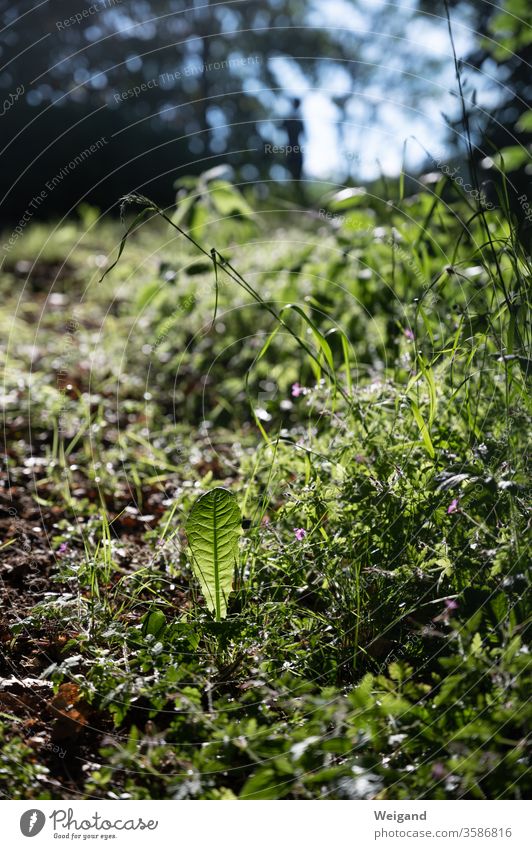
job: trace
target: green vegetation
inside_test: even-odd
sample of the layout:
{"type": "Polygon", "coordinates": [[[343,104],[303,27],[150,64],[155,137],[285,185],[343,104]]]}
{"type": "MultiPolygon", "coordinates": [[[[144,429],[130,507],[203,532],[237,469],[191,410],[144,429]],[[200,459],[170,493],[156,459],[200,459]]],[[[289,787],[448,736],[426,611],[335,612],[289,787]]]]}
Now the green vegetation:
{"type": "Polygon", "coordinates": [[[367,191],[349,190],[314,199],[308,211],[272,197],[269,207],[212,176],[189,188],[171,224],[137,197],[123,208],[127,218],[140,202],[118,262],[100,283],[103,272],[116,258],[123,229],[84,207],[81,220],[51,228],[27,227],[2,270],[4,397],[7,466],[2,504],[3,595],[10,608],[0,631],[3,675],[24,679],[0,692],[1,732],[0,791],[12,798],[169,798],[184,799],[521,798],[531,791],[528,731],[531,721],[528,582],[530,499],[526,451],[530,424],[527,379],[530,362],[530,264],[504,197],[488,210],[448,180],[405,198],[403,182],[367,191]],[[198,555],[194,512],[224,489],[233,521],[227,543],[233,592],[211,590],[221,565],[213,533],[198,555]]]}

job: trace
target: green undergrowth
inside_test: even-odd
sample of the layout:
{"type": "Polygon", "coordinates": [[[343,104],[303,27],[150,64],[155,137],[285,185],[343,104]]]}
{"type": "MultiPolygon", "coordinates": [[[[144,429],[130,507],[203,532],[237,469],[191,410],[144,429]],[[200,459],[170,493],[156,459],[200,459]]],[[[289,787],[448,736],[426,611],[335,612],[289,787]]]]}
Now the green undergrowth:
{"type": "MultiPolygon", "coordinates": [[[[243,798],[522,798],[529,792],[530,661],[527,647],[530,498],[526,452],[531,420],[527,381],[530,355],[530,262],[503,204],[481,214],[458,196],[449,204],[427,190],[393,204],[361,192],[323,198],[314,210],[268,210],[226,187],[226,220],[211,221],[197,200],[172,218],[198,244],[194,245],[153,212],[135,226],[116,267],[99,283],[103,271],[116,257],[121,231],[116,223],[85,221],[59,228],[28,281],[26,261],[41,234],[29,229],[1,276],[6,334],[4,404],[9,423],[10,487],[27,487],[47,529],[43,547],[53,553],[46,589],[29,609],[13,610],[3,651],[23,666],[31,652],[27,635],[44,633],[57,647],[33,661],[34,674],[60,688],[72,684],[79,729],[64,736],[65,759],[54,759],[3,712],[4,753],[0,765],[0,789],[13,795],[12,763],[19,798],[55,798],[58,783],[67,797],[220,799],[243,798]],[[235,494],[244,519],[227,619],[218,623],[209,613],[194,575],[184,528],[196,497],[219,485],[235,494]]],[[[38,732],[55,738],[57,719],[47,717],[38,732]]]]}

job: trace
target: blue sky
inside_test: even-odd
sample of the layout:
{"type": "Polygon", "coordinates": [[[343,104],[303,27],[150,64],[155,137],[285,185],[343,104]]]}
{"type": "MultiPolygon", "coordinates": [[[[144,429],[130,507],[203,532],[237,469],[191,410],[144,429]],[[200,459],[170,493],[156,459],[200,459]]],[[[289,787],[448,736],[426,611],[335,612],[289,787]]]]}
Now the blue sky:
{"type": "MultiPolygon", "coordinates": [[[[448,132],[442,112],[452,115],[456,114],[456,99],[451,92],[455,87],[454,67],[446,20],[428,16],[408,25],[407,41],[399,44],[409,56],[408,72],[420,75],[424,73],[425,59],[443,59],[441,70],[422,80],[422,87],[425,92],[414,105],[409,100],[408,78],[402,76],[405,69],[404,61],[399,65],[391,49],[386,53],[381,44],[395,44],[393,39],[379,39],[368,33],[380,46],[375,52],[375,81],[369,86],[363,86],[349,107],[345,125],[341,125],[341,113],[330,97],[345,95],[351,91],[351,82],[340,62],[328,75],[326,82],[318,90],[310,88],[308,81],[289,60],[274,59],[274,67],[287,93],[302,97],[306,136],[305,170],[308,177],[327,178],[332,176],[341,179],[352,165],[355,173],[365,180],[377,176],[381,168],[388,175],[396,174],[401,168],[404,141],[408,139],[406,165],[413,168],[427,159],[416,139],[435,155],[444,151],[448,132]],[[379,79],[378,65],[390,67],[396,64],[399,84],[391,91],[383,91],[379,79]],[[368,117],[367,106],[373,103],[373,114],[368,117]]],[[[315,23],[337,25],[340,20],[345,31],[352,30],[355,36],[368,31],[372,17],[360,7],[356,9],[346,0],[321,0],[314,16],[315,23]]],[[[466,55],[474,42],[466,21],[455,20],[453,29],[458,55],[466,55]]],[[[373,0],[367,6],[372,12],[389,4],[373,0]]],[[[403,9],[408,16],[413,2],[392,5],[403,9]]]]}

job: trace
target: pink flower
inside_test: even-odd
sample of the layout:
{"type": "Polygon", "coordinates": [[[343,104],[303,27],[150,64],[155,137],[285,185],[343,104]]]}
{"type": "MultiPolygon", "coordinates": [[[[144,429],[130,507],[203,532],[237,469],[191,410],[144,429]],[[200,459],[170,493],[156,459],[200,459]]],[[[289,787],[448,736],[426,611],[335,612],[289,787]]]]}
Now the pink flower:
{"type": "Polygon", "coordinates": [[[447,509],[447,514],[451,514],[457,512],[459,508],[459,503],[458,499],[453,499],[449,505],[447,509]]]}
{"type": "Polygon", "coordinates": [[[405,337],[411,341],[414,341],[415,337],[414,333],[413,332],[410,328],[405,328],[404,333],[405,337]]]}
{"type": "Polygon", "coordinates": [[[59,554],[63,554],[67,552],[68,550],[68,544],[64,542],[62,543],[61,543],[59,548],[58,551],[59,554]]]}
{"type": "Polygon", "coordinates": [[[305,529],[301,528],[293,528],[295,536],[298,541],[302,541],[306,535],[306,533],[305,529]]]}
{"type": "Polygon", "coordinates": [[[447,771],[444,765],[439,762],[435,762],[432,767],[432,777],[437,780],[440,780],[446,777],[447,771]]]}
{"type": "Polygon", "coordinates": [[[457,609],[459,605],[458,604],[455,600],[451,599],[447,599],[446,598],[445,603],[446,612],[451,612],[457,609]]]}
{"type": "Polygon", "coordinates": [[[304,388],[297,382],[292,385],[291,389],[291,393],[292,397],[299,397],[304,392],[304,388]]]}

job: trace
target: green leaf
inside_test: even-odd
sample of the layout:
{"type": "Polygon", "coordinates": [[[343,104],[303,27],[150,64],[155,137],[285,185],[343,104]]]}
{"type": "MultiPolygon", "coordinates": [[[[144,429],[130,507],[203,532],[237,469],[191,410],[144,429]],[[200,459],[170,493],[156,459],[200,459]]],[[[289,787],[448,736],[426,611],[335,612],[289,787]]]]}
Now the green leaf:
{"type": "Polygon", "coordinates": [[[242,517],[236,498],[228,490],[218,487],[200,497],[193,506],[185,527],[193,559],[193,570],[200,584],[209,609],[219,621],[227,615],[227,598],[232,589],[242,517]]]}
{"type": "Polygon", "coordinates": [[[354,691],[350,695],[349,699],[351,704],[355,707],[364,710],[368,708],[372,701],[372,691],[374,682],[374,678],[372,674],[366,673],[354,691]]]}
{"type": "Polygon", "coordinates": [[[424,443],[429,456],[433,459],[435,458],[435,451],[432,442],[429,430],[417,404],[411,399],[409,399],[413,415],[418,426],[424,443]]]}
{"type": "Polygon", "coordinates": [[[532,110],[528,110],[528,111],[522,114],[515,125],[515,129],[520,132],[532,132],[532,110]]]}
{"type": "Polygon", "coordinates": [[[166,626],[166,618],[163,612],[159,609],[153,608],[145,615],[142,621],[142,634],[144,637],[151,635],[157,638],[162,634],[166,626]]]}
{"type": "Polygon", "coordinates": [[[218,213],[224,217],[237,214],[244,216],[251,216],[254,212],[244,198],[231,183],[223,180],[216,180],[209,184],[209,189],[211,200],[218,213]]]}
{"type": "Polygon", "coordinates": [[[506,173],[512,172],[520,168],[528,163],[530,159],[530,154],[526,147],[519,145],[512,145],[504,148],[498,151],[491,157],[497,168],[506,173]]]}
{"type": "Polygon", "coordinates": [[[275,770],[270,767],[266,767],[261,769],[249,778],[245,783],[240,793],[240,799],[253,800],[277,800],[287,793],[290,788],[290,784],[279,779],[275,770]]]}
{"type": "Polygon", "coordinates": [[[472,640],[471,645],[471,654],[476,657],[481,656],[483,647],[483,643],[482,638],[479,632],[476,632],[472,640]]]}

